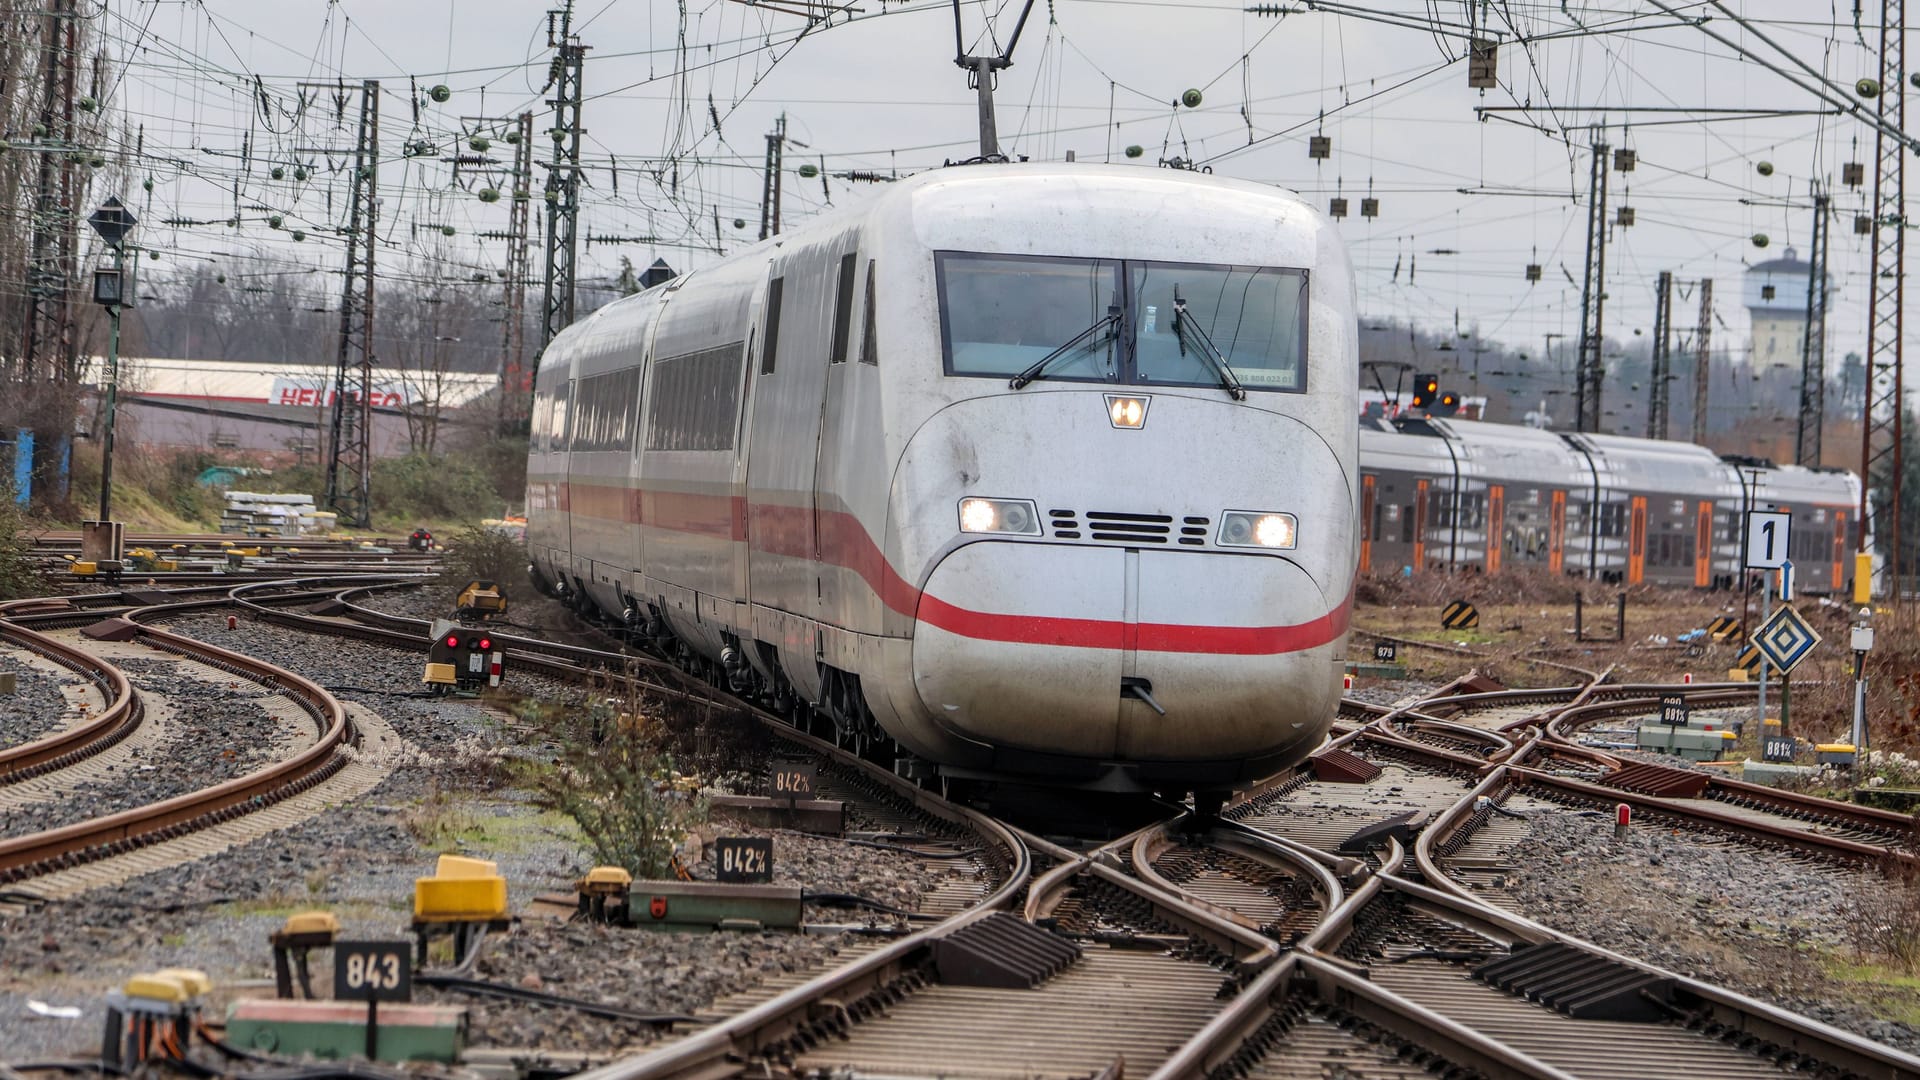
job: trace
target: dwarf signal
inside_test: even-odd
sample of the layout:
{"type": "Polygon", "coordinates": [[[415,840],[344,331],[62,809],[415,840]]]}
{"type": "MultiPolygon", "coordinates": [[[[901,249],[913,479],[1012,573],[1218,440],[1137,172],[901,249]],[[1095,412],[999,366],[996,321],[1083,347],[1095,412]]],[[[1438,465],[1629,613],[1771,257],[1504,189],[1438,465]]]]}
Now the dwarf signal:
{"type": "Polygon", "coordinates": [[[503,651],[489,633],[477,629],[463,627],[443,618],[434,624],[434,635],[422,681],[439,691],[478,691],[482,686],[499,687],[503,671],[503,651]]]}

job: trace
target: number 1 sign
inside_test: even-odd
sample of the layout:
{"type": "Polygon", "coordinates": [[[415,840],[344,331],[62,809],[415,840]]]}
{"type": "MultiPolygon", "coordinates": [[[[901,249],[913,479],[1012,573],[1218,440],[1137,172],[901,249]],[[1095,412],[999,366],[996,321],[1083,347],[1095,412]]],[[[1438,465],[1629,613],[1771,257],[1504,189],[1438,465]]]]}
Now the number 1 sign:
{"type": "Polygon", "coordinates": [[[1747,542],[1745,566],[1755,569],[1778,569],[1788,560],[1788,545],[1791,515],[1783,512],[1751,511],[1747,513],[1747,542]]]}

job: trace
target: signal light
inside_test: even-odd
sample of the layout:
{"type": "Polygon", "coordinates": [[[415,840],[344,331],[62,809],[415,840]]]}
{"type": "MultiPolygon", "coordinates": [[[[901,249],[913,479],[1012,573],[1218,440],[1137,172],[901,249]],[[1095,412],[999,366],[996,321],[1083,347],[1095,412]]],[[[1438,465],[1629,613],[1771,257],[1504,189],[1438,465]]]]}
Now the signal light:
{"type": "Polygon", "coordinates": [[[1426,408],[1432,405],[1439,394],[1439,386],[1437,376],[1428,372],[1416,375],[1412,401],[1413,407],[1426,408]]]}
{"type": "Polygon", "coordinates": [[[459,648],[459,639],[457,635],[451,635],[447,638],[446,643],[447,647],[452,648],[459,648]]]}
{"type": "Polygon", "coordinates": [[[483,651],[491,650],[492,643],[489,638],[483,637],[479,639],[478,648],[483,651]]]}

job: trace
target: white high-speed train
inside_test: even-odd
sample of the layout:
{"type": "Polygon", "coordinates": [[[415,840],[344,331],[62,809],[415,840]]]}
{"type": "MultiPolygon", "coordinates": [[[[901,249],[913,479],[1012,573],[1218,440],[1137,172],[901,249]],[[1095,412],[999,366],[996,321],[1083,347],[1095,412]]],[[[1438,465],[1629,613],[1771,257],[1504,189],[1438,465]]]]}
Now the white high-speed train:
{"type": "Polygon", "coordinates": [[[884,737],[954,776],[1015,776],[1096,788],[1224,791],[1300,760],[1323,739],[1337,703],[1357,562],[1357,331],[1349,259],[1335,231],[1299,197],[1263,186],[1180,171],[1113,166],[1020,164],[955,167],[898,181],[878,196],[595,312],[554,339],[538,366],[529,470],[528,540],[535,579],[580,605],[619,619],[694,665],[862,743],[884,737]]]}

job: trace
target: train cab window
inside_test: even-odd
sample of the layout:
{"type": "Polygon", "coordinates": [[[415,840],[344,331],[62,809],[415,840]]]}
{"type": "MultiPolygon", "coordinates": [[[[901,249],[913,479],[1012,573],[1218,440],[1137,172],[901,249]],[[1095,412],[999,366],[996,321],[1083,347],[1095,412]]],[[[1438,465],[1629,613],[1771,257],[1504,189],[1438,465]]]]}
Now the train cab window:
{"type": "Polygon", "coordinates": [[[553,417],[550,448],[555,451],[564,452],[570,449],[568,441],[569,433],[569,421],[571,417],[570,401],[574,385],[573,379],[557,383],[553,406],[553,417]]]}
{"type": "Polygon", "coordinates": [[[1225,363],[1242,385],[1250,389],[1297,391],[1304,388],[1305,321],[1306,275],[1302,271],[1257,267],[1129,263],[1129,299],[1135,333],[1137,383],[1216,386],[1222,381],[1213,364],[1225,363]]]}
{"type": "Polygon", "coordinates": [[[775,278],[769,283],[764,320],[765,326],[763,347],[761,355],[759,374],[765,377],[775,372],[784,278],[775,278]]]}
{"type": "Polygon", "coordinates": [[[1119,299],[1119,263],[1101,260],[938,252],[936,261],[944,358],[949,374],[1011,377],[1019,374],[1077,338],[1085,338],[1071,351],[1056,358],[1044,374],[1049,380],[1114,381],[1118,378],[1118,337],[1114,325],[1099,325],[1119,299]]]}
{"type": "Polygon", "coordinates": [[[945,368],[949,375],[1001,377],[1018,376],[1047,360],[1035,377],[1072,381],[1125,382],[1137,385],[1221,387],[1223,365],[1244,389],[1299,392],[1305,389],[1307,272],[1303,270],[1245,266],[1081,259],[941,251],[934,254],[945,368]]]}
{"type": "Polygon", "coordinates": [[[829,363],[839,364],[847,362],[851,324],[851,319],[857,264],[857,254],[849,253],[842,257],[839,264],[835,310],[829,363]]]}
{"type": "Polygon", "coordinates": [[[875,286],[875,261],[870,259],[867,268],[864,303],[864,328],[860,362],[865,364],[877,366],[878,358],[876,327],[875,286]]]}

